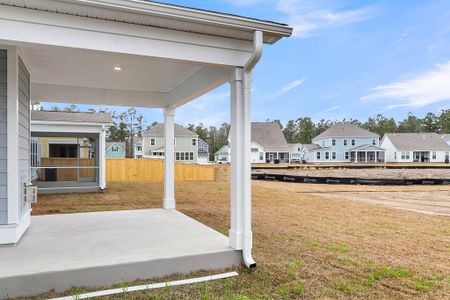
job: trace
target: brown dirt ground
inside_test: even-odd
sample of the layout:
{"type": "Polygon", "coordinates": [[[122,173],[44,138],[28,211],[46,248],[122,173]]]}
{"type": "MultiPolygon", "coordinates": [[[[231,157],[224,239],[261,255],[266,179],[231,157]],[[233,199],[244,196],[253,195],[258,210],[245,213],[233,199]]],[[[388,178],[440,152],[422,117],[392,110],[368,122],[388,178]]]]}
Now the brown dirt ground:
{"type": "Polygon", "coordinates": [[[380,179],[378,178],[387,179],[418,179],[427,178],[450,179],[450,168],[446,169],[325,169],[303,170],[273,170],[269,169],[263,170],[253,170],[253,173],[290,174],[288,175],[309,176],[332,177],[348,177],[353,178],[380,179]]]}
{"type": "MultiPolygon", "coordinates": [[[[341,186],[306,185],[259,181],[253,183],[253,201],[254,257],[258,264],[257,270],[250,272],[243,268],[238,268],[239,277],[227,280],[106,298],[105,299],[304,299],[318,298],[421,299],[447,299],[450,292],[450,218],[394,209],[385,206],[372,204],[367,201],[348,201],[344,192],[349,187],[341,186]]],[[[38,204],[34,206],[33,214],[37,214],[160,207],[162,196],[162,183],[138,183],[134,184],[110,183],[108,191],[100,194],[68,195],[51,195],[41,196],[38,204]]],[[[222,180],[214,182],[176,183],[177,208],[182,212],[225,234],[229,227],[229,181],[222,180]]],[[[434,199],[436,195],[435,187],[386,187],[386,195],[397,195],[400,191],[406,198],[415,199],[419,193],[434,199]]],[[[351,186],[355,193],[379,192],[378,187],[351,186]]],[[[178,279],[186,276],[175,275],[163,279],[178,279]]],[[[198,272],[187,276],[202,275],[211,272],[198,272]]],[[[54,292],[36,298],[55,296],[54,292]]],[[[77,290],[67,291],[72,295],[77,290]]]]}

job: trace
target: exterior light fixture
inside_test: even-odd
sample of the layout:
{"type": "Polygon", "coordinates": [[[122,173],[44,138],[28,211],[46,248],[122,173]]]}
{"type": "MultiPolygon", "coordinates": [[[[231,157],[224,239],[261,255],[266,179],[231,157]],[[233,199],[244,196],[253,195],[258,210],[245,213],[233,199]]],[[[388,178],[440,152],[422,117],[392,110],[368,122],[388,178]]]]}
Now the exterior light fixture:
{"type": "Polygon", "coordinates": [[[116,71],[120,71],[123,69],[119,66],[115,66],[112,68],[116,71]]]}

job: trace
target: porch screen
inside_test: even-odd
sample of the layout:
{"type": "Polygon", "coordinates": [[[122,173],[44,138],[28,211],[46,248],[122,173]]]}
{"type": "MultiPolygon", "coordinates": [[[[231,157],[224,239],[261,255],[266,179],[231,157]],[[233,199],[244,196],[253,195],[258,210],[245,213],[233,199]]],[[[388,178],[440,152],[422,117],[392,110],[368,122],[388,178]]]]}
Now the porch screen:
{"type": "Polygon", "coordinates": [[[98,182],[98,161],[96,153],[97,146],[96,139],[88,137],[54,137],[44,136],[38,137],[34,136],[32,140],[32,150],[31,154],[32,168],[32,179],[35,183],[44,182],[98,182]]]}

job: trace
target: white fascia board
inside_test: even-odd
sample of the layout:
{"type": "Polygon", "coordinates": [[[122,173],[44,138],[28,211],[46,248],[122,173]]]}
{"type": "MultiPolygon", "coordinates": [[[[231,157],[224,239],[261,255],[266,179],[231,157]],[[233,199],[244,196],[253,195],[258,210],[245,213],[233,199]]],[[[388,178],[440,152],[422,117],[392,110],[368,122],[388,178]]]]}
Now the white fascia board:
{"type": "Polygon", "coordinates": [[[251,40],[253,31],[264,31],[265,43],[273,43],[284,37],[289,37],[294,30],[287,25],[268,21],[217,12],[167,4],[150,1],[126,0],[40,0],[38,5],[35,0],[0,0],[0,3],[12,4],[12,5],[76,15],[91,17],[101,17],[107,19],[118,21],[125,21],[136,24],[143,25],[152,25],[152,21],[147,19],[151,17],[160,19],[159,26],[170,27],[175,30],[184,30],[192,32],[194,31],[205,34],[214,31],[214,34],[220,35],[221,34],[226,37],[239,38],[251,40]],[[224,30],[228,29],[231,32],[220,32],[207,27],[216,27],[224,30]]]}
{"type": "Polygon", "coordinates": [[[209,35],[191,33],[153,27],[139,26],[122,22],[115,22],[102,19],[84,18],[77,16],[47,12],[16,7],[0,5],[0,43],[20,46],[23,43],[28,43],[75,48],[161,58],[189,61],[208,64],[235,66],[243,66],[252,54],[252,42],[235,40],[228,38],[221,38],[209,35]]]}
{"type": "Polygon", "coordinates": [[[57,122],[35,121],[31,121],[31,132],[37,132],[72,133],[101,133],[103,129],[104,124],[94,123],[83,123],[83,126],[79,123],[73,122],[57,122]]]}

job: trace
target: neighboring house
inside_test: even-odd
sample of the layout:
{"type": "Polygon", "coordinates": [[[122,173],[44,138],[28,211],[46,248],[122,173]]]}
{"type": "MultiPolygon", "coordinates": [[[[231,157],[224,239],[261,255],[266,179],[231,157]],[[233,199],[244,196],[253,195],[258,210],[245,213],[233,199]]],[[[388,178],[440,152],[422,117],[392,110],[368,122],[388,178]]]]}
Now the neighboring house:
{"type": "Polygon", "coordinates": [[[33,183],[38,186],[40,193],[47,193],[103,190],[106,186],[104,175],[105,171],[104,159],[105,151],[105,135],[106,127],[112,125],[112,117],[108,113],[74,112],[31,111],[31,175],[33,183]]]}
{"type": "Polygon", "coordinates": [[[448,162],[450,154],[450,146],[443,138],[443,136],[435,133],[390,133],[384,135],[381,144],[382,147],[386,149],[386,162],[448,162]]]}
{"type": "Polygon", "coordinates": [[[108,158],[125,158],[126,156],[126,143],[124,142],[106,142],[106,148],[105,157],[108,158]]]}
{"type": "MultiPolygon", "coordinates": [[[[180,125],[176,124],[174,126],[174,132],[175,160],[177,161],[193,163],[207,162],[208,150],[207,144],[199,138],[197,134],[186,128],[180,125]]],[[[159,123],[150,128],[143,136],[143,158],[164,158],[165,154],[164,129],[163,124],[159,123]]]]}
{"type": "Polygon", "coordinates": [[[141,137],[139,137],[135,139],[134,149],[133,156],[134,154],[134,158],[143,158],[143,138],[141,137]]]}
{"type": "Polygon", "coordinates": [[[379,146],[379,136],[376,134],[352,124],[343,122],[339,122],[332,126],[311,140],[315,146],[309,146],[304,148],[306,160],[310,162],[324,163],[341,162],[369,162],[371,163],[384,161],[384,149],[379,146]]]}
{"type": "Polygon", "coordinates": [[[310,162],[314,162],[315,154],[315,152],[314,151],[319,149],[321,148],[319,145],[315,144],[302,144],[300,147],[300,157],[301,161],[310,162]]]}
{"type": "Polygon", "coordinates": [[[227,145],[223,145],[214,155],[214,161],[221,164],[224,163],[229,163],[230,161],[230,147],[227,145]]]}
{"type": "Polygon", "coordinates": [[[304,156],[301,154],[303,154],[301,150],[303,145],[300,143],[291,143],[287,145],[289,145],[290,153],[290,161],[293,162],[300,162],[304,160],[304,156]]]}
{"type": "Polygon", "coordinates": [[[209,146],[206,142],[199,138],[198,139],[198,158],[197,162],[200,163],[208,163],[209,161],[209,146]]]}
{"type": "Polygon", "coordinates": [[[450,144],[450,134],[442,134],[441,136],[442,140],[444,140],[449,146],[450,144]]]}

